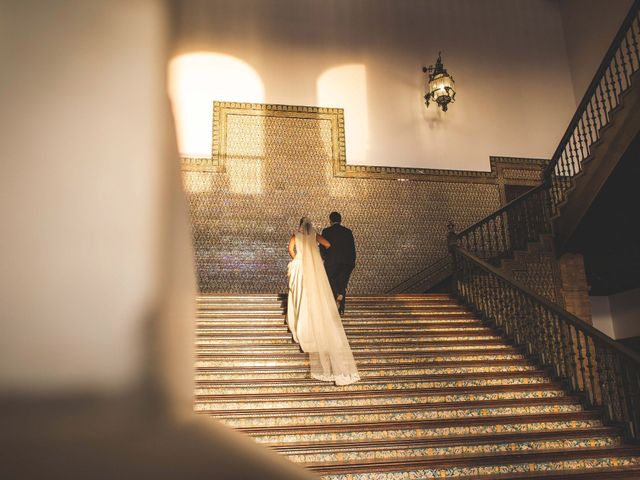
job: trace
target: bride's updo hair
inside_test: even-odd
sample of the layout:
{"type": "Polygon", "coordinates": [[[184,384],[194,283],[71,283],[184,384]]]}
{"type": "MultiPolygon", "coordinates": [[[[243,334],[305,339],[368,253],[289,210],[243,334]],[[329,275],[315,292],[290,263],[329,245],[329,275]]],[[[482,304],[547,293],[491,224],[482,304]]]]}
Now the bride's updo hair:
{"type": "Polygon", "coordinates": [[[312,223],[311,221],[308,217],[304,216],[300,219],[299,226],[299,231],[308,234],[311,232],[312,228],[312,223]]]}

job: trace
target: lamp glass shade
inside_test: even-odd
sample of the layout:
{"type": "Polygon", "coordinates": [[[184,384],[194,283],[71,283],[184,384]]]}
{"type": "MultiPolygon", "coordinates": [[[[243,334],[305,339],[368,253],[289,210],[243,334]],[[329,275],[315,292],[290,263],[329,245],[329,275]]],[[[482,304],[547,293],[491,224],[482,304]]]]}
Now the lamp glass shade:
{"type": "Polygon", "coordinates": [[[455,91],[455,85],[452,77],[447,74],[436,74],[433,78],[429,83],[429,90],[431,95],[433,99],[437,101],[438,98],[443,96],[452,97],[455,91]]]}

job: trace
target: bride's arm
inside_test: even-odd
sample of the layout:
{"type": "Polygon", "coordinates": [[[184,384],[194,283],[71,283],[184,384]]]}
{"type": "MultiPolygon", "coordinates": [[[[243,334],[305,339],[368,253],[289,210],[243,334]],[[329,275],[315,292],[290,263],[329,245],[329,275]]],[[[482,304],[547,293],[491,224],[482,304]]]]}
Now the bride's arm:
{"type": "Polygon", "coordinates": [[[316,234],[316,241],[321,245],[326,248],[330,248],[331,246],[330,242],[327,240],[322,236],[318,234],[316,234]]]}
{"type": "Polygon", "coordinates": [[[292,259],[295,257],[295,252],[294,248],[295,244],[295,235],[292,235],[289,242],[288,247],[288,252],[292,259]]]}

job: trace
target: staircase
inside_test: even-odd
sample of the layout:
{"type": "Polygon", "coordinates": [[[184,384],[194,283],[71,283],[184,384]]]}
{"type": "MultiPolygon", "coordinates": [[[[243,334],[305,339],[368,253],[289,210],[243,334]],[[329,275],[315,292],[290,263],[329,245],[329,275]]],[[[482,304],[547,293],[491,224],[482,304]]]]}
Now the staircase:
{"type": "Polygon", "coordinates": [[[600,412],[583,408],[580,399],[569,394],[448,294],[350,297],[343,323],[363,380],[343,388],[309,378],[307,358],[293,342],[284,320],[285,300],[277,295],[203,296],[198,298],[196,410],[239,430],[327,479],[384,479],[427,478],[490,479],[525,478],[640,478],[640,448],[624,445],[620,429],[603,424],[600,412]]]}

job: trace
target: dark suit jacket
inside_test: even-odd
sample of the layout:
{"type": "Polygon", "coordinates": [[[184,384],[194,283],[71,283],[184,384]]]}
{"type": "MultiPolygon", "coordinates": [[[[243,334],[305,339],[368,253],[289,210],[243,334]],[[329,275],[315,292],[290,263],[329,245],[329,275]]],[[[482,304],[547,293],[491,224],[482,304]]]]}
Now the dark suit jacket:
{"type": "Polygon", "coordinates": [[[325,262],[325,266],[347,265],[353,267],[355,266],[356,256],[354,237],[351,230],[339,224],[335,224],[322,230],[322,236],[330,242],[331,246],[329,249],[320,246],[322,256],[325,262]]]}

